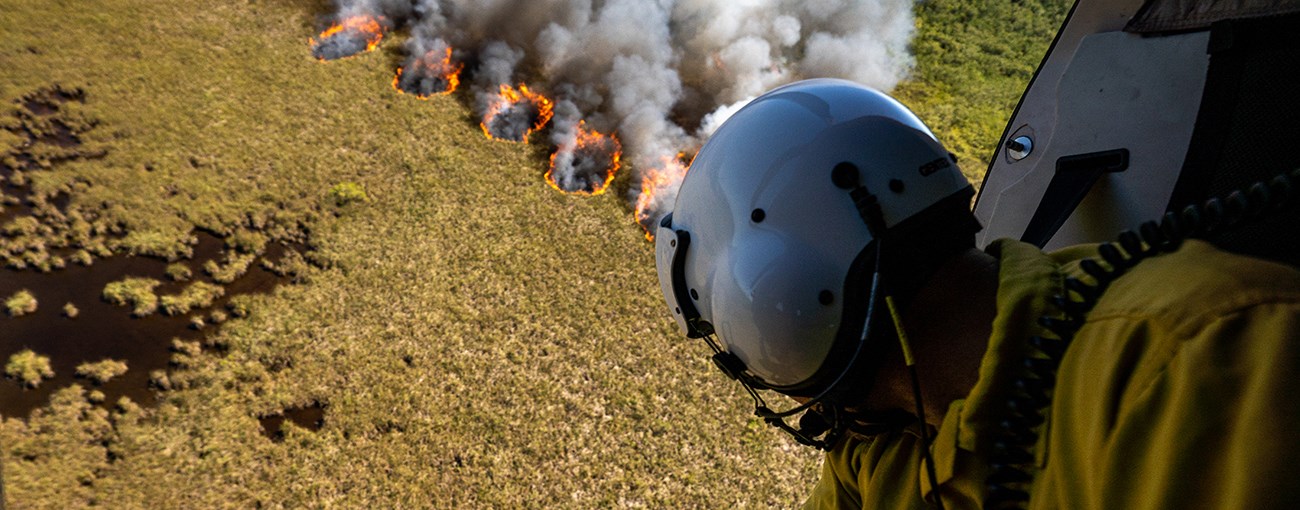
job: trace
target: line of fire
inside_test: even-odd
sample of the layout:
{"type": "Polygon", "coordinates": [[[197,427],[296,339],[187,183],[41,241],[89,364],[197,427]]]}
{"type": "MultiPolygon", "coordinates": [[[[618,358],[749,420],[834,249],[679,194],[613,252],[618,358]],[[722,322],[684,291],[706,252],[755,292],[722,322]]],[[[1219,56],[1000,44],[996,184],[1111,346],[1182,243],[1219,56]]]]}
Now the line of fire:
{"type": "Polygon", "coordinates": [[[448,46],[442,51],[431,50],[422,55],[412,55],[404,66],[398,67],[391,86],[400,93],[411,94],[422,100],[426,100],[435,95],[449,95],[455,91],[459,85],[459,76],[463,68],[463,64],[452,60],[452,48],[448,46]]]}
{"type": "MultiPolygon", "coordinates": [[[[601,195],[609,189],[622,165],[622,144],[615,133],[603,133],[588,126],[583,119],[574,125],[554,130],[551,141],[556,145],[543,179],[551,187],[565,194],[588,196],[601,195]]],[[[554,101],[542,93],[531,89],[525,84],[500,83],[495,95],[490,97],[479,126],[487,138],[495,140],[527,143],[530,135],[546,127],[554,115],[554,101]]],[[[403,66],[397,67],[391,85],[398,93],[413,96],[421,100],[453,94],[461,83],[464,64],[452,47],[440,42],[431,49],[409,55],[403,66]]],[[[383,16],[362,14],[346,17],[334,23],[315,38],[309,39],[313,56],[323,62],[345,59],[376,50],[393,24],[383,16]]],[[[645,238],[653,240],[653,223],[671,198],[689,166],[689,160],[684,153],[659,158],[659,164],[642,170],[640,183],[633,207],[635,220],[645,231],[645,238]]]]}

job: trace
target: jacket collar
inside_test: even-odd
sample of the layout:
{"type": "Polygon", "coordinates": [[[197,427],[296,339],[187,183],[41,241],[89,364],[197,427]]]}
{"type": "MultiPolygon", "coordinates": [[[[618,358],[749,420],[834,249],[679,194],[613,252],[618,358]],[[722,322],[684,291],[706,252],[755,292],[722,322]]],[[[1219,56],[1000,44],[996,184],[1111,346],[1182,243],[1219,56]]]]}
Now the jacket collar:
{"type": "MultiPolygon", "coordinates": [[[[988,347],[981,361],[977,382],[966,398],[952,403],[935,437],[932,453],[936,466],[937,482],[977,501],[982,500],[984,473],[987,469],[988,439],[997,426],[996,419],[1003,411],[1009,388],[1021,362],[1031,351],[1026,340],[1032,335],[1045,335],[1046,331],[1036,320],[1046,312],[1050,297],[1062,292],[1061,266],[1056,258],[1045,254],[1034,245],[1012,240],[1001,240],[993,243],[985,251],[999,259],[999,285],[997,293],[997,311],[993,324],[988,347]],[[953,482],[958,472],[963,480],[953,482]]],[[[928,501],[932,498],[933,489],[927,476],[920,476],[922,493],[928,501]]]]}

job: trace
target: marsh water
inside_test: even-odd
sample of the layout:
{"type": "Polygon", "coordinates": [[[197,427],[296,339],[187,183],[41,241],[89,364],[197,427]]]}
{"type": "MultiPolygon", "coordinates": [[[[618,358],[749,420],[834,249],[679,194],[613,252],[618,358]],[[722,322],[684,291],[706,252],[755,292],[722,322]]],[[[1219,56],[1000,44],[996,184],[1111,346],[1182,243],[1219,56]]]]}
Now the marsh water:
{"type": "MultiPolygon", "coordinates": [[[[36,312],[16,317],[0,316],[0,360],[24,349],[49,357],[55,376],[42,382],[38,388],[24,388],[15,380],[4,380],[0,386],[0,414],[7,416],[25,416],[33,409],[46,403],[52,391],[76,382],[88,387],[95,386],[90,380],[74,378],[77,365],[107,358],[126,362],[129,371],[96,388],[106,393],[108,405],[124,395],[141,404],[152,403],[154,396],[149,384],[150,371],[167,368],[172,354],[170,348],[172,339],[196,340],[215,332],[219,325],[214,324],[198,329],[191,326],[191,317],[207,318],[212,311],[223,310],[234,296],[271,291],[282,279],[255,263],[244,275],[225,286],[225,294],[211,305],[183,315],[167,316],[159,311],[144,317],[133,317],[130,307],[113,305],[103,300],[101,295],[106,284],[131,276],[152,278],[165,282],[154,290],[159,295],[178,294],[189,282],[171,282],[165,275],[167,261],[145,257],[117,256],[95,260],[91,266],[72,264],[63,269],[44,273],[31,270],[0,269],[0,296],[9,296],[25,288],[36,296],[39,304],[36,312]],[[75,318],[65,317],[63,310],[64,303],[71,303],[80,311],[75,318]]],[[[199,232],[193,260],[183,261],[195,275],[194,281],[214,282],[199,269],[206,260],[220,260],[224,241],[209,233],[199,232]]],[[[275,261],[285,252],[283,245],[272,244],[263,257],[275,261]]]]}

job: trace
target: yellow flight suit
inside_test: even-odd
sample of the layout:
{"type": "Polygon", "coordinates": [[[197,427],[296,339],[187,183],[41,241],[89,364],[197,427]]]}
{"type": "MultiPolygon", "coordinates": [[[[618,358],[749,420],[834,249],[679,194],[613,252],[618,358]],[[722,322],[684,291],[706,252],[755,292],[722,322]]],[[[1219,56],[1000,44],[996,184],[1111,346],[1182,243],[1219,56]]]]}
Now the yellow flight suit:
{"type": "MultiPolygon", "coordinates": [[[[1176,252],[1147,259],[1113,282],[1088,316],[1062,360],[1046,421],[1040,428],[1028,508],[1123,509],[1300,508],[1300,272],[1294,267],[1228,254],[1199,241],[1188,241],[1176,252]]],[[[938,495],[948,510],[981,507],[985,494],[990,438],[1010,384],[1009,368],[1027,356],[1029,335],[1049,336],[1035,320],[1049,310],[1048,297],[1060,293],[1063,276],[1081,276],[1077,261],[1096,254],[1095,246],[1079,246],[1047,255],[1026,243],[1004,240],[991,245],[988,252],[1000,259],[997,317],[976,385],[965,399],[953,402],[936,434],[932,451],[939,487],[935,491],[924,474],[918,437],[909,429],[869,437],[849,436],[826,455],[821,478],[805,505],[805,509],[882,509],[923,508],[938,495]]]]}

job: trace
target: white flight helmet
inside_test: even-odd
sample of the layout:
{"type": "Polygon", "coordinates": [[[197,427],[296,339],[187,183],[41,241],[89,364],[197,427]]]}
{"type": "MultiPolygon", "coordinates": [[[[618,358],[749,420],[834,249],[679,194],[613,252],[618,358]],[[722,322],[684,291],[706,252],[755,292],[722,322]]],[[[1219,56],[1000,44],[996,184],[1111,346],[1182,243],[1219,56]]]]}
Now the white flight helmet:
{"type": "Polygon", "coordinates": [[[674,210],[660,222],[656,235],[656,261],[663,295],[683,333],[694,338],[716,333],[728,362],[722,367],[754,385],[792,393],[838,375],[822,373],[859,348],[871,272],[854,269],[874,237],[865,220],[875,211],[877,229],[889,229],[954,194],[973,192],[947,152],[918,118],[891,97],[850,81],[817,78],[784,86],[760,96],[731,117],[712,135],[692,163],[677,196],[674,210]]]}

